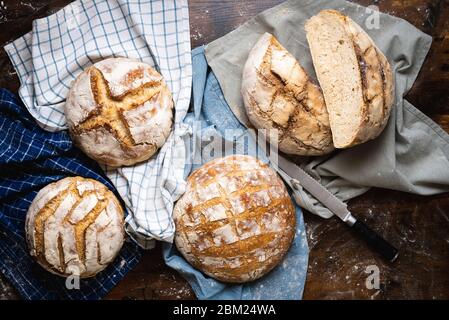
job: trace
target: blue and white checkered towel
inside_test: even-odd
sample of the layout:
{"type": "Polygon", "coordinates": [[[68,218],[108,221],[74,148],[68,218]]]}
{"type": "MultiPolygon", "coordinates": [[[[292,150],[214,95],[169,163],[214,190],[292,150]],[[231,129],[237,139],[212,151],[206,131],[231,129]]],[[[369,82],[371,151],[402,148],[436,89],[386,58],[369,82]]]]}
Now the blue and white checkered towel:
{"type": "Polygon", "coordinates": [[[141,253],[137,245],[132,242],[125,243],[118,256],[113,263],[95,277],[87,280],[81,280],[80,290],[68,290],[65,286],[65,279],[49,273],[32,261],[32,257],[29,255],[25,239],[25,217],[29,206],[39,190],[50,183],[69,176],[80,176],[92,178],[103,183],[116,193],[115,188],[107,178],[98,165],[73,146],[70,138],[66,131],[55,133],[45,131],[38,127],[34,120],[23,105],[19,102],[16,96],[4,89],[0,89],[0,130],[2,134],[0,140],[0,226],[0,270],[13,284],[25,299],[98,299],[102,297],[124,277],[126,273],[134,267],[140,259],[141,253]]]}
{"type": "Polygon", "coordinates": [[[174,231],[174,226],[171,215],[173,203],[183,193],[185,184],[183,174],[186,150],[184,140],[188,135],[190,128],[182,123],[189,106],[192,79],[189,22],[187,0],[77,0],[49,17],[35,20],[31,32],[5,46],[21,81],[20,96],[31,114],[43,129],[54,131],[63,130],[66,126],[63,107],[71,83],[82,70],[97,61],[109,57],[121,56],[139,59],[154,66],[164,77],[172,92],[176,109],[174,130],[161,150],[150,161],[130,167],[115,169],[103,167],[107,174],[124,200],[128,209],[127,231],[141,245],[150,248],[155,239],[172,242],[174,231]]]}

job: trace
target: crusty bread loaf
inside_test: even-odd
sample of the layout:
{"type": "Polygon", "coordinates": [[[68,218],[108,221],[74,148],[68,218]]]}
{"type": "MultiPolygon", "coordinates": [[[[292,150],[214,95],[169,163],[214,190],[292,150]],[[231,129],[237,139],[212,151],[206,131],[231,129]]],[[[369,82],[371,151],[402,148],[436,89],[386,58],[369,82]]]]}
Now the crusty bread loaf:
{"type": "Polygon", "coordinates": [[[266,33],[259,39],[250,52],[243,71],[242,85],[241,90],[246,111],[249,119],[254,126],[259,129],[278,129],[278,148],[285,153],[300,155],[321,155],[333,151],[332,138],[328,116],[323,97],[319,87],[312,82],[304,70],[297,61],[277,40],[273,35],[266,33]]]}
{"type": "Polygon", "coordinates": [[[105,268],[115,257],[122,246],[124,238],[124,217],[123,210],[114,194],[102,184],[94,180],[80,177],[69,177],[48,185],[39,191],[30,206],[26,218],[26,228],[27,240],[31,255],[36,258],[37,262],[48,271],[61,276],[78,275],[83,278],[93,276],[105,268]]]}
{"type": "Polygon", "coordinates": [[[251,281],[261,277],[277,265],[287,251],[294,237],[295,231],[295,209],[283,183],[273,170],[253,157],[237,155],[217,159],[209,162],[191,174],[188,180],[186,192],[175,205],[174,216],[176,227],[175,241],[178,249],[191,264],[208,275],[221,281],[237,283],[251,281]]]}
{"type": "Polygon", "coordinates": [[[345,148],[359,144],[375,138],[381,133],[387,123],[394,100],[394,82],[391,68],[386,58],[363,29],[348,17],[335,10],[325,10],[308,20],[305,27],[316,73],[323,92],[329,115],[335,148],[345,148]]]}
{"type": "Polygon", "coordinates": [[[79,75],[72,85],[65,106],[65,112],[70,132],[77,145],[90,157],[101,163],[113,166],[131,165],[148,159],[163,145],[171,131],[173,112],[173,103],[171,94],[161,75],[149,65],[135,60],[124,58],[111,58],[96,63],[79,75]]]}

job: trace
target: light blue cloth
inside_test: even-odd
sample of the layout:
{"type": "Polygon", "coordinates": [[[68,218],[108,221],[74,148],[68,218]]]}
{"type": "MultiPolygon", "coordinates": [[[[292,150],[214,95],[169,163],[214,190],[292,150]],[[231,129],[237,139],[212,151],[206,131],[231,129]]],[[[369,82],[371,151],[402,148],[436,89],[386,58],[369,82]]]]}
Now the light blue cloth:
{"type": "MultiPolygon", "coordinates": [[[[228,299],[232,300],[243,299],[253,300],[268,299],[301,299],[306,278],[308,259],[308,248],[304,223],[301,209],[296,206],[297,228],[294,241],[284,260],[271,272],[266,276],[256,281],[242,285],[233,285],[221,283],[205,275],[192,267],[179,253],[173,244],[163,243],[163,254],[167,265],[181,273],[188,281],[199,299],[228,299]]],[[[192,51],[193,75],[193,112],[189,113],[185,121],[194,128],[194,138],[190,150],[191,160],[195,155],[210,149],[211,144],[225,142],[229,143],[230,131],[231,128],[231,135],[244,135],[246,130],[235,117],[225,100],[217,80],[207,64],[204,54],[204,47],[199,47],[192,51]],[[197,121],[202,121],[199,129],[197,121]]],[[[240,154],[244,153],[255,156],[257,151],[256,144],[252,139],[248,139],[246,143],[228,151],[240,154]]],[[[202,157],[196,157],[201,163],[192,164],[186,168],[186,176],[193,170],[217,155],[211,156],[204,154],[202,157]]],[[[259,159],[268,163],[268,159],[259,151],[257,155],[259,159]]]]}

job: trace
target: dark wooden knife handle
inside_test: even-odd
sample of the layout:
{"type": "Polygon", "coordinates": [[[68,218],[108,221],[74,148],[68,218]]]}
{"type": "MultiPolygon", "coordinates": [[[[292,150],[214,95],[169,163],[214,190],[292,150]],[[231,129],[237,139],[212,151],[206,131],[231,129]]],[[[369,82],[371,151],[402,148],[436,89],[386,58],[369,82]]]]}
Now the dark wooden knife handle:
{"type": "Polygon", "coordinates": [[[370,228],[364,223],[359,220],[355,220],[357,221],[352,225],[353,230],[365,239],[369,246],[370,246],[385,258],[392,263],[397,258],[398,254],[398,250],[389,243],[382,237],[377,233],[370,228]]]}

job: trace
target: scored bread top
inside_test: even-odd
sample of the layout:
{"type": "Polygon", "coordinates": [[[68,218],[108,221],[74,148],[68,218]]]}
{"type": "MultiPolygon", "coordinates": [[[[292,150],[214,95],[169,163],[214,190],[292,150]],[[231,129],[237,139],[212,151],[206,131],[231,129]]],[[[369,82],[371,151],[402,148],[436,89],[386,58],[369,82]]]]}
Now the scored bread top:
{"type": "Polygon", "coordinates": [[[387,123],[394,100],[394,84],[392,71],[389,63],[385,56],[376,46],[373,41],[365,31],[356,23],[348,17],[340,15],[340,19],[344,22],[345,28],[352,38],[353,44],[360,68],[364,103],[364,118],[367,124],[361,127],[358,140],[361,141],[373,139],[381,132],[387,123]],[[378,128],[377,132],[370,128],[378,128]]]}
{"type": "Polygon", "coordinates": [[[129,165],[140,162],[149,158],[162,146],[170,133],[172,122],[173,103],[171,94],[161,75],[148,64],[135,60],[124,58],[110,58],[96,63],[80,74],[71,87],[65,107],[65,111],[69,129],[73,138],[83,151],[98,162],[114,166],[129,165]]]}
{"type": "Polygon", "coordinates": [[[117,255],[123,243],[124,237],[124,217],[123,210],[114,194],[102,184],[94,180],[80,177],[69,177],[48,185],[39,191],[29,208],[26,218],[26,228],[27,240],[31,255],[36,258],[38,263],[51,272],[60,276],[79,275],[83,278],[93,276],[105,268],[117,255]]]}
{"type": "Polygon", "coordinates": [[[305,28],[314,64],[320,84],[322,88],[329,113],[335,148],[345,148],[356,145],[375,138],[381,133],[387,123],[394,100],[394,82],[391,68],[384,54],[379,50],[366,32],[350,18],[334,10],[324,10],[307,21],[305,28]]]}
{"type": "MultiPolygon", "coordinates": [[[[301,155],[321,155],[333,151],[332,138],[327,111],[322,94],[318,86],[313,83],[298,62],[277,40],[272,34],[264,33],[250,52],[244,67],[241,90],[248,118],[257,129],[278,129],[278,145],[280,150],[286,153],[301,155]]],[[[275,135],[271,136],[271,140],[276,139],[275,135]]],[[[275,130],[270,133],[276,134],[275,130]]]]}
{"type": "Polygon", "coordinates": [[[217,159],[209,162],[191,174],[188,180],[186,192],[175,205],[174,216],[176,227],[175,241],[178,249],[191,264],[208,275],[224,282],[247,282],[261,277],[277,265],[289,248],[295,233],[295,209],[283,182],[271,168],[251,156],[236,155],[217,159]]]}

